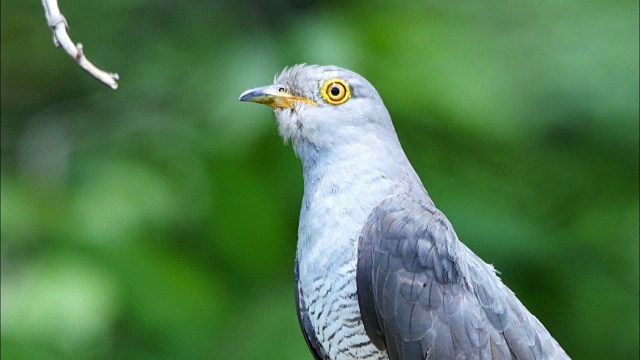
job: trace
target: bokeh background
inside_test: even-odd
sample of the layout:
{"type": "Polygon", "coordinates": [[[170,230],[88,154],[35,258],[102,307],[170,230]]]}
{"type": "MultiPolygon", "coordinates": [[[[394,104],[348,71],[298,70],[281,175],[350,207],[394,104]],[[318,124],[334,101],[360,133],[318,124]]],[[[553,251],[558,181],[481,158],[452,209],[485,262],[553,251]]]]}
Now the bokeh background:
{"type": "Polygon", "coordinates": [[[303,62],[342,65],[366,76],[378,89],[390,111],[405,150],[437,204],[453,223],[461,240],[502,273],[501,277],[575,359],[638,359],[638,87],[638,2],[634,0],[451,1],[379,2],[215,1],[61,0],[60,6],[69,21],[72,40],[84,42],[86,55],[100,67],[121,74],[120,89],[114,92],[83,73],[62,50],[54,49],[39,0],[1,2],[1,295],[1,356],[8,359],[311,359],[296,321],[292,272],[302,187],[301,166],[289,146],[283,146],[269,108],[236,101],[243,89],[266,84],[285,66],[303,62]]]}

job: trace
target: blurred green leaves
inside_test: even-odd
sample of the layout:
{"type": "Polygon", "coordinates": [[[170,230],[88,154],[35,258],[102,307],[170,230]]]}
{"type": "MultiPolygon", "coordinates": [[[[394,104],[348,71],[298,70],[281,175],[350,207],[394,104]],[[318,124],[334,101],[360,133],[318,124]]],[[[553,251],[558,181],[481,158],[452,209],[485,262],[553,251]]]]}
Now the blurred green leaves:
{"type": "Polygon", "coordinates": [[[273,74],[294,63],[336,64],[350,68],[370,79],[385,100],[405,150],[435,201],[450,219],[462,241],[502,272],[501,277],[574,358],[638,358],[638,2],[626,1],[505,2],[309,3],[244,1],[226,4],[211,1],[171,2],[125,1],[95,3],[61,0],[60,6],[70,24],[73,39],[83,42],[88,56],[100,66],[121,74],[121,88],[113,93],[82,72],[52,43],[38,2],[2,2],[1,173],[2,358],[11,359],[201,359],[310,358],[296,321],[292,271],[302,184],[300,164],[278,137],[271,113],[264,108],[237,103],[237,96],[245,89],[271,82],[273,74]]]}

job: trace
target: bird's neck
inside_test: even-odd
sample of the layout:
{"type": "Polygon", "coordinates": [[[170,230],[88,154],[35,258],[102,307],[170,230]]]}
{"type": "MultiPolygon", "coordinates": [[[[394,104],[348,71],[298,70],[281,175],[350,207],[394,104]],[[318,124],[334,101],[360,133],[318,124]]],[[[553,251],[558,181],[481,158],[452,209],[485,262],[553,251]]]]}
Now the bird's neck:
{"type": "Polygon", "coordinates": [[[298,237],[298,254],[300,267],[311,266],[311,272],[321,271],[331,264],[338,264],[356,260],[357,241],[362,225],[375,206],[384,198],[395,193],[408,190],[402,188],[404,184],[411,183],[407,179],[416,176],[398,142],[384,143],[373,139],[363,141],[348,143],[328,149],[310,148],[298,154],[303,162],[304,184],[304,195],[301,210],[298,237]]]}

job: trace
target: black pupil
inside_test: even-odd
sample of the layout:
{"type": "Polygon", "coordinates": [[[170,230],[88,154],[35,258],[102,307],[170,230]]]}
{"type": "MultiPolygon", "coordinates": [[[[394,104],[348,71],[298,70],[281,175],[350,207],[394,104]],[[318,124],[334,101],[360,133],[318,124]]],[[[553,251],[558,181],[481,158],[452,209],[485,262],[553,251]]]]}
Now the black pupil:
{"type": "Polygon", "coordinates": [[[341,92],[338,86],[334,85],[333,87],[332,85],[331,91],[330,89],[331,95],[336,96],[338,96],[340,93],[341,92]]]}

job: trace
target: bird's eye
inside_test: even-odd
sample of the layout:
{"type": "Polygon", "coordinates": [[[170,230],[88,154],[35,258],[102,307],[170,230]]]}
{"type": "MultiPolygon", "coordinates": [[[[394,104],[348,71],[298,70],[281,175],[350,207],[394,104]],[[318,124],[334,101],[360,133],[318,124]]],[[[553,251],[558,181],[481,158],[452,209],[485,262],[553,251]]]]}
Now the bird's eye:
{"type": "Polygon", "coordinates": [[[283,93],[285,92],[285,88],[283,87],[279,87],[278,90],[278,92],[283,93]]]}
{"type": "Polygon", "coordinates": [[[338,105],[343,103],[347,101],[350,97],[350,91],[348,86],[343,80],[339,79],[333,79],[326,82],[323,87],[321,95],[327,102],[334,105],[338,105]]]}

